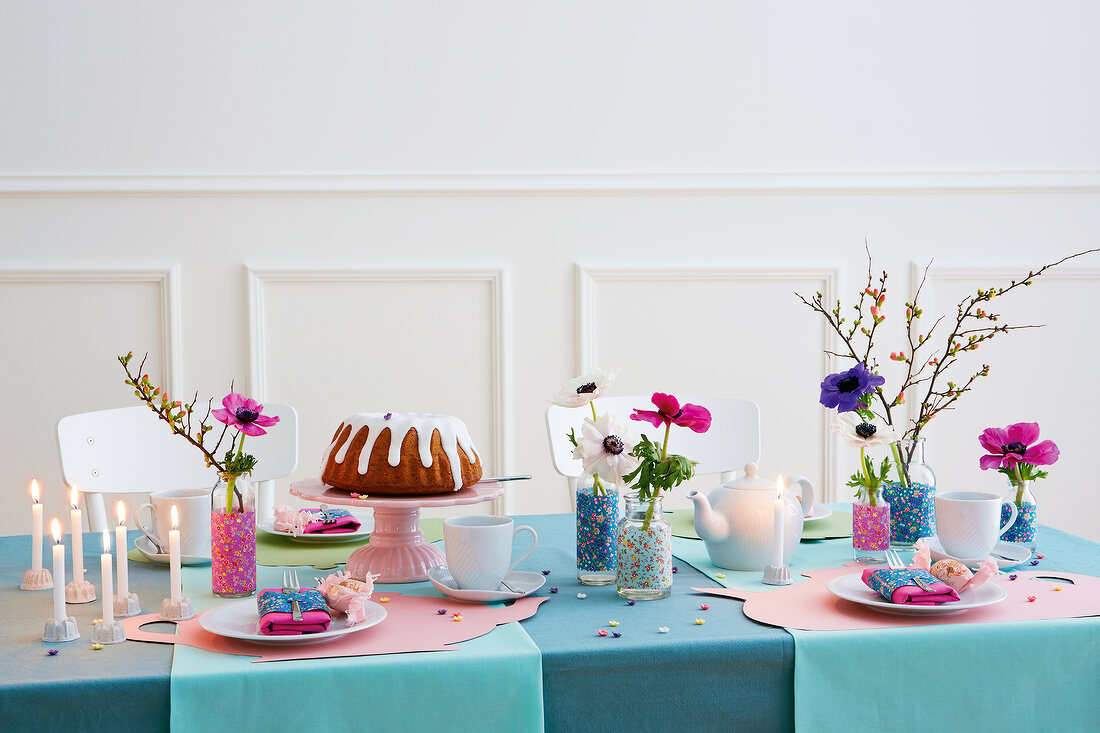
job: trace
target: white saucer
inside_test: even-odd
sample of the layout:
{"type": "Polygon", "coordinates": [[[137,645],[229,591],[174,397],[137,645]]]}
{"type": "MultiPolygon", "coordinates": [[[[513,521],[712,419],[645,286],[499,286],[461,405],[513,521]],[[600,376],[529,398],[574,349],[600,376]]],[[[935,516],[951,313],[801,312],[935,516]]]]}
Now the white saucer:
{"type": "Polygon", "coordinates": [[[510,572],[503,580],[518,591],[514,593],[503,590],[469,590],[459,589],[446,564],[429,568],[427,577],[435,587],[449,597],[459,600],[478,602],[502,601],[521,598],[529,595],[540,589],[545,584],[546,578],[540,573],[520,571],[510,572]]]}
{"type": "Polygon", "coordinates": [[[862,572],[835,577],[827,585],[827,589],[840,598],[866,606],[882,612],[898,615],[926,616],[931,615],[948,615],[997,603],[1007,598],[1007,592],[997,584],[988,582],[975,589],[966,589],[960,594],[960,601],[931,606],[896,604],[888,601],[871,589],[861,580],[862,572]]]}
{"type": "Polygon", "coordinates": [[[256,598],[246,598],[219,606],[198,616],[199,625],[207,631],[220,636],[271,645],[298,645],[329,641],[337,637],[363,630],[379,623],[386,618],[388,612],[380,605],[369,600],[365,605],[366,620],[363,624],[348,626],[346,617],[341,614],[334,617],[327,631],[317,633],[296,635],[264,635],[259,632],[259,619],[256,598]]]}
{"type": "MultiPolygon", "coordinates": [[[[134,544],[136,548],[142,555],[152,562],[167,565],[170,563],[169,553],[157,553],[156,548],[150,540],[143,535],[137,537],[134,544]]],[[[184,555],[181,555],[181,565],[207,565],[211,564],[212,560],[211,556],[193,555],[184,555]]]]}
{"type": "MultiPolygon", "coordinates": [[[[991,554],[996,561],[999,569],[1003,569],[1017,566],[1031,559],[1031,550],[1025,546],[1009,543],[999,542],[994,547],[991,554]]],[[[953,557],[944,551],[937,537],[924,538],[928,545],[933,561],[944,559],[956,559],[971,569],[975,569],[987,558],[967,559],[953,557]]]]}
{"type": "Polygon", "coordinates": [[[304,543],[340,543],[358,541],[368,538],[374,526],[373,513],[360,514],[352,513],[360,523],[359,529],[354,532],[325,534],[301,534],[296,536],[287,532],[278,531],[274,530],[274,517],[269,517],[257,523],[257,530],[264,533],[285,538],[292,541],[304,543]]]}
{"type": "Polygon", "coordinates": [[[804,522],[808,522],[823,519],[832,515],[833,511],[830,507],[822,506],[819,505],[814,507],[812,516],[802,518],[804,522]]]}

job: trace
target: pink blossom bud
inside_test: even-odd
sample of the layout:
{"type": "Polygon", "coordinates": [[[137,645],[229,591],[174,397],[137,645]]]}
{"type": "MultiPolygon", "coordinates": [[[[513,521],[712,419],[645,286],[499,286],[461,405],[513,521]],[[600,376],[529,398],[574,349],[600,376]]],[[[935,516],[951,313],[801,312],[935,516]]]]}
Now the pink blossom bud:
{"type": "Polygon", "coordinates": [[[870,308],[870,312],[873,316],[877,317],[878,315],[878,310],[877,306],[871,306],[870,308]]]}

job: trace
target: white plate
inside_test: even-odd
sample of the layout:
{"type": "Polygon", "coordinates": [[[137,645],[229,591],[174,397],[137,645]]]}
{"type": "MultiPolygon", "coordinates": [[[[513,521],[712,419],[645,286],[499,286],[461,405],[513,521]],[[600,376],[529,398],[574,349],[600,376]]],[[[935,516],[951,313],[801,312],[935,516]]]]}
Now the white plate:
{"type": "Polygon", "coordinates": [[[459,600],[478,602],[502,601],[521,598],[529,595],[540,589],[545,584],[546,578],[540,573],[520,571],[514,571],[505,576],[505,581],[519,592],[480,590],[466,590],[458,588],[446,564],[429,568],[427,577],[435,587],[449,597],[459,600]]]}
{"type": "Polygon", "coordinates": [[[366,619],[364,623],[354,626],[348,626],[346,617],[342,615],[334,616],[327,631],[317,633],[297,635],[265,635],[260,633],[256,598],[246,598],[219,606],[200,615],[197,619],[204,630],[217,635],[263,644],[278,645],[300,645],[332,640],[337,637],[363,630],[379,623],[386,618],[388,612],[380,605],[369,600],[365,605],[366,619]]]}
{"type": "Polygon", "coordinates": [[[366,514],[352,513],[360,523],[359,529],[355,532],[326,534],[303,534],[296,536],[286,532],[274,530],[274,517],[270,517],[260,521],[257,526],[258,530],[264,533],[285,538],[293,541],[305,543],[339,543],[363,540],[368,537],[373,528],[373,514],[366,514]]]}
{"type": "MultiPolygon", "coordinates": [[[[1031,557],[1031,550],[1025,546],[1009,543],[999,542],[993,549],[991,553],[997,563],[999,569],[1014,567],[1028,561],[1031,557]]],[[[924,538],[929,548],[933,561],[944,559],[956,559],[974,571],[986,558],[969,559],[957,558],[945,553],[937,537],[924,538]]]]}
{"type": "Polygon", "coordinates": [[[997,603],[1005,599],[1007,595],[1006,591],[998,585],[988,582],[975,589],[967,589],[960,593],[960,601],[931,606],[895,604],[888,601],[871,589],[862,580],[861,572],[836,577],[827,584],[827,589],[838,597],[890,614],[923,616],[932,615],[948,615],[997,603]]]}
{"type": "MultiPolygon", "coordinates": [[[[139,535],[134,542],[135,546],[141,554],[152,562],[167,565],[170,563],[169,553],[158,553],[152,542],[143,535],[139,535]]],[[[181,555],[181,565],[210,565],[212,561],[211,556],[192,555],[181,555]]]]}
{"type": "Polygon", "coordinates": [[[812,515],[808,517],[804,517],[803,521],[808,522],[823,519],[832,515],[833,511],[830,507],[822,506],[819,505],[814,507],[812,515]]]}

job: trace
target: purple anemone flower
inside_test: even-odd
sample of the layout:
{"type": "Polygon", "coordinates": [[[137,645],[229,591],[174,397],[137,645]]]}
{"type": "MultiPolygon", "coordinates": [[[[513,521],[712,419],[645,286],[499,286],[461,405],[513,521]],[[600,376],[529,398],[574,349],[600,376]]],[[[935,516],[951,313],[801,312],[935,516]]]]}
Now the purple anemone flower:
{"type": "Polygon", "coordinates": [[[847,371],[827,376],[821,384],[820,404],[828,408],[834,408],[841,413],[854,411],[863,395],[873,392],[885,383],[885,378],[871,373],[863,362],[860,362],[847,371]]]}
{"type": "Polygon", "coordinates": [[[987,428],[979,437],[980,444],[989,453],[980,457],[981,470],[1006,468],[1011,469],[1020,464],[1028,464],[1034,466],[1054,464],[1059,459],[1060,451],[1051,439],[1038,442],[1040,431],[1038,423],[1017,423],[1004,428],[987,428]]]}
{"type": "Polygon", "coordinates": [[[215,409],[212,413],[215,418],[249,436],[259,436],[267,433],[263,428],[272,426],[279,422],[279,417],[262,415],[263,405],[249,398],[244,397],[237,393],[231,393],[221,400],[225,409],[215,409]]]}

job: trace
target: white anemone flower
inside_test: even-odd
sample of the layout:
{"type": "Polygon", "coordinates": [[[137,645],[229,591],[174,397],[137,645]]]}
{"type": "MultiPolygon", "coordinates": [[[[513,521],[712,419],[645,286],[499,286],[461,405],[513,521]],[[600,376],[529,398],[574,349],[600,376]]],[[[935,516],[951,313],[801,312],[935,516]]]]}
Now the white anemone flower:
{"type": "Polygon", "coordinates": [[[617,375],[617,369],[606,372],[597,368],[587,373],[569,380],[565,384],[550,400],[553,404],[571,408],[584,406],[600,396],[617,375]]]}
{"type": "Polygon", "coordinates": [[[605,414],[595,421],[590,418],[585,419],[574,456],[581,459],[584,471],[589,474],[597,475],[603,480],[618,486],[625,485],[623,477],[636,469],[640,461],[629,453],[634,447],[635,441],[625,427],[609,415],[605,414]]]}
{"type": "Polygon", "coordinates": [[[899,436],[891,426],[873,421],[866,421],[855,412],[838,413],[837,422],[831,426],[832,430],[840,433],[843,438],[856,447],[865,448],[888,445],[899,440],[899,436]]]}

